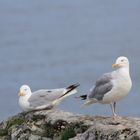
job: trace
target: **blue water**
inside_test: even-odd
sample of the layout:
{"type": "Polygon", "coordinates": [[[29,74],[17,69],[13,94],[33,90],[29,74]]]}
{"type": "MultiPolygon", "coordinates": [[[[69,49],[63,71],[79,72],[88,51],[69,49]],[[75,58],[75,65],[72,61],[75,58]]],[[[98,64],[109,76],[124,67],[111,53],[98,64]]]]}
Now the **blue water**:
{"type": "MultiPolygon", "coordinates": [[[[140,60],[139,62],[140,54],[140,1],[138,0],[130,1],[132,0],[119,0],[115,1],[109,0],[104,1],[102,0],[72,0],[68,1],[64,0],[44,0],[40,1],[36,0],[20,0],[22,1],[14,0],[10,1],[1,0],[0,3],[0,120],[4,119],[21,111],[18,105],[18,98],[17,94],[21,85],[26,84],[30,85],[32,91],[43,88],[54,88],[63,87],[73,83],[79,82],[81,85],[78,89],[77,96],[84,93],[88,93],[90,88],[91,88],[98,77],[105,72],[112,71],[111,64],[114,63],[116,58],[121,55],[124,55],[128,57],[130,61],[131,75],[133,82],[133,87],[129,95],[124,99],[118,103],[117,109],[120,114],[124,116],[133,116],[140,117],[140,60]]],[[[62,110],[85,114],[96,115],[111,115],[110,106],[97,104],[87,108],[80,108],[83,102],[77,101],[72,95],[62,102],[59,106],[62,110]]]]}

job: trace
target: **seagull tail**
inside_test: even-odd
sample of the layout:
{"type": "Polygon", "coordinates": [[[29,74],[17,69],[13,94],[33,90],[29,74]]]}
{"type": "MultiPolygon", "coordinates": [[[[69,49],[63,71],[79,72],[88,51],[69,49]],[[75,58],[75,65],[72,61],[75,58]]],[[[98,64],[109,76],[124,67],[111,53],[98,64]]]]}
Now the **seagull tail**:
{"type": "Polygon", "coordinates": [[[77,92],[76,88],[81,84],[76,83],[78,84],[75,84],[71,85],[66,88],[66,92],[61,96],[60,97],[60,98],[68,96],[76,93],[77,92]]]}
{"type": "Polygon", "coordinates": [[[86,93],[85,95],[82,95],[74,98],[76,98],[82,100],[86,100],[84,104],[81,106],[82,108],[86,106],[88,106],[94,103],[97,103],[97,100],[95,99],[89,99],[86,93]]]}
{"type": "Polygon", "coordinates": [[[94,99],[89,100],[91,99],[87,100],[84,104],[84,106],[88,106],[94,103],[97,103],[97,101],[98,100],[94,99]]]}
{"type": "Polygon", "coordinates": [[[53,101],[53,105],[56,105],[60,103],[62,99],[63,99],[68,96],[76,93],[77,92],[76,88],[80,85],[78,84],[75,84],[68,86],[65,91],[63,95],[60,96],[57,100],[53,101]]]}

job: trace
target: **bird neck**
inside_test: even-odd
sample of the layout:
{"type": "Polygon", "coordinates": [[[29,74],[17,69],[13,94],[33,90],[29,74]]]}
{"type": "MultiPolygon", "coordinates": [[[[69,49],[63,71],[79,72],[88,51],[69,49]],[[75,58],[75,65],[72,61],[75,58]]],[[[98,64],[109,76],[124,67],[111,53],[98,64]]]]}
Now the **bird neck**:
{"type": "Polygon", "coordinates": [[[28,100],[32,94],[32,92],[27,92],[29,93],[24,96],[21,96],[26,100],[28,100]]]}
{"type": "Polygon", "coordinates": [[[123,73],[124,75],[124,73],[129,76],[130,75],[129,72],[129,66],[127,67],[122,67],[117,70],[120,74],[123,73]]]}

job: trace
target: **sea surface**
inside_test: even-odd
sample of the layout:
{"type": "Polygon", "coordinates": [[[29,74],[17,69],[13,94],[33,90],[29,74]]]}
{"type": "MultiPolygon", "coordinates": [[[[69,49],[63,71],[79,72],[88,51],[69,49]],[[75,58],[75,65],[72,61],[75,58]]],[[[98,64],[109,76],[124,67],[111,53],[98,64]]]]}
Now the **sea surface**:
{"type": "Polygon", "coordinates": [[[86,108],[82,108],[81,106],[83,102],[75,99],[74,97],[82,94],[89,93],[89,89],[93,86],[97,78],[104,73],[112,71],[111,65],[114,63],[117,57],[123,55],[128,57],[130,62],[130,70],[133,86],[129,95],[118,103],[117,108],[118,113],[123,116],[131,116],[140,117],[140,1],[138,0],[88,0],[38,0],[1,0],[0,3],[0,120],[5,119],[8,117],[21,112],[21,110],[18,105],[18,96],[17,96],[20,86],[27,83],[31,88],[34,91],[39,89],[64,87],[77,82],[81,85],[78,89],[78,93],[66,99],[60,104],[58,108],[67,111],[84,114],[95,115],[100,115],[111,116],[111,110],[109,105],[105,105],[95,104],[86,108]]]}

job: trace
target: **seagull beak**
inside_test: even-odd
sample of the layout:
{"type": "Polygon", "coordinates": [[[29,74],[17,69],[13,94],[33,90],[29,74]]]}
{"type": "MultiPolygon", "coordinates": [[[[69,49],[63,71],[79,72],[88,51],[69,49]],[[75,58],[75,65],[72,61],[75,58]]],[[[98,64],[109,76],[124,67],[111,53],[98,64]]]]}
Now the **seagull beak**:
{"type": "Polygon", "coordinates": [[[112,68],[119,68],[120,66],[120,64],[112,64],[112,68]]]}
{"type": "Polygon", "coordinates": [[[18,96],[25,96],[25,93],[24,92],[20,92],[19,91],[18,96]]]}

